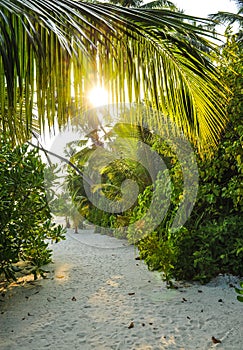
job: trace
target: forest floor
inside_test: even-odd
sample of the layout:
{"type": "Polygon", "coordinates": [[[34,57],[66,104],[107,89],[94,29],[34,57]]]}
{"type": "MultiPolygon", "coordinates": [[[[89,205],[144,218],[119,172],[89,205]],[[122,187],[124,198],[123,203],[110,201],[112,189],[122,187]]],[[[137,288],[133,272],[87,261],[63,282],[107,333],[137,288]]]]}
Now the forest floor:
{"type": "Polygon", "coordinates": [[[243,304],[237,301],[234,287],[238,282],[234,276],[219,276],[208,284],[202,285],[195,283],[181,283],[179,289],[167,289],[159,273],[149,271],[142,261],[136,260],[137,254],[133,246],[129,245],[125,241],[94,233],[90,230],[80,230],[77,235],[69,228],[65,241],[51,245],[53,252],[53,263],[45,268],[49,270],[48,278],[35,281],[29,278],[13,283],[5,289],[0,290],[0,350],[40,350],[45,349],[62,350],[157,350],[161,349],[190,350],[206,350],[215,348],[227,350],[243,350],[243,304]],[[216,338],[221,342],[216,343],[216,338]]]}

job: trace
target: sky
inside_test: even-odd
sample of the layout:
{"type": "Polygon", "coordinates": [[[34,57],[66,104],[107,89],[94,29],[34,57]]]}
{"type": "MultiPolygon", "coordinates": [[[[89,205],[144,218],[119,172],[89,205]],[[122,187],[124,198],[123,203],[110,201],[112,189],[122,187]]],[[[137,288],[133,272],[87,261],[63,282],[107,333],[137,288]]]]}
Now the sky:
{"type": "Polygon", "coordinates": [[[235,2],[232,0],[176,0],[172,1],[178,8],[183,9],[186,14],[196,16],[203,17],[207,17],[208,15],[209,14],[216,13],[219,11],[230,12],[235,13],[237,12],[237,8],[235,2]]]}

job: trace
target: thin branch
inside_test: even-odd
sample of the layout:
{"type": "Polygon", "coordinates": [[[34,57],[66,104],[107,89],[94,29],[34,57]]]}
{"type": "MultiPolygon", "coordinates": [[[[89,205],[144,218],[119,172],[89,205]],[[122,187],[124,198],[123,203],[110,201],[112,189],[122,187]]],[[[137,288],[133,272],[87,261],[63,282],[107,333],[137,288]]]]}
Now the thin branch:
{"type": "Polygon", "coordinates": [[[46,153],[55,157],[59,159],[64,162],[71,167],[82,177],[83,181],[84,181],[91,187],[93,186],[93,182],[80,171],[80,169],[69,160],[53,152],[46,149],[41,146],[36,145],[29,141],[27,143],[33,147],[34,147],[42,151],[46,154],[46,153]]]}

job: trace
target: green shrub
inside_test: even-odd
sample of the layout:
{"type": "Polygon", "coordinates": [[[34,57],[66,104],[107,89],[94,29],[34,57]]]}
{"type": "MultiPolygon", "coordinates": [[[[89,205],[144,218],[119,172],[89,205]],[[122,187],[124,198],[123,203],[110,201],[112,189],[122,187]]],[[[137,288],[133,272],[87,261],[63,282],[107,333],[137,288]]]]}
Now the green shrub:
{"type": "Polygon", "coordinates": [[[181,190],[181,180],[179,174],[178,164],[173,157],[159,141],[154,144],[155,149],[160,151],[167,164],[173,164],[169,169],[173,187],[170,207],[164,220],[150,239],[146,237],[137,243],[140,254],[150,268],[161,269],[162,265],[167,275],[177,279],[196,280],[206,282],[219,273],[230,273],[243,276],[243,222],[242,218],[243,206],[243,150],[242,146],[243,136],[243,126],[242,122],[243,108],[242,90],[243,82],[242,48],[236,42],[232,36],[222,50],[222,63],[225,59],[226,65],[221,67],[223,75],[232,91],[232,97],[228,106],[229,122],[221,138],[219,145],[212,157],[198,158],[199,180],[199,189],[196,203],[189,219],[183,228],[172,234],[169,229],[176,209],[181,190]],[[171,250],[168,255],[168,246],[171,250]]]}
{"type": "Polygon", "coordinates": [[[6,139],[0,139],[0,274],[4,273],[7,279],[15,279],[16,273],[19,269],[16,265],[20,262],[24,262],[29,267],[22,272],[33,272],[36,278],[38,274],[43,274],[42,266],[51,261],[51,251],[48,247],[48,240],[50,239],[56,242],[64,238],[64,232],[62,228],[52,223],[52,219],[46,196],[44,177],[44,166],[40,158],[35,150],[30,150],[27,145],[18,146],[13,149],[6,139]]]}
{"type": "Polygon", "coordinates": [[[243,223],[240,217],[236,216],[229,216],[219,221],[205,224],[196,230],[185,231],[181,233],[177,233],[174,243],[177,248],[177,263],[174,272],[174,276],[179,279],[190,279],[199,280],[202,282],[207,282],[213,277],[220,273],[230,273],[239,276],[243,274],[243,237],[242,233],[243,229],[243,223]]]}
{"type": "Polygon", "coordinates": [[[157,270],[162,272],[163,278],[167,283],[167,284],[171,286],[171,280],[174,274],[175,258],[176,254],[175,253],[174,248],[169,239],[167,240],[159,238],[158,233],[154,232],[146,236],[137,243],[138,248],[140,253],[140,258],[144,260],[150,270],[157,270]]]}

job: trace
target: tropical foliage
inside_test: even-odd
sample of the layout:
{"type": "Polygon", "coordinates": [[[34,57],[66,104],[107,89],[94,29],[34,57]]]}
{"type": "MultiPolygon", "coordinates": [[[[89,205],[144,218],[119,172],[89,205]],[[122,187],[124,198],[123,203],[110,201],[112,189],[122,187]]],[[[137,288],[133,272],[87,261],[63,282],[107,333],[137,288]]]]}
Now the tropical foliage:
{"type": "MultiPolygon", "coordinates": [[[[243,82],[242,77],[242,47],[237,40],[238,36],[234,35],[229,37],[222,51],[222,62],[228,62],[221,68],[233,92],[233,97],[228,107],[230,120],[216,152],[210,160],[203,161],[198,159],[200,183],[197,201],[190,218],[182,229],[175,234],[171,234],[168,230],[159,229],[154,234],[139,242],[139,247],[141,255],[152,269],[159,269],[165,271],[165,278],[169,279],[173,276],[180,279],[198,279],[204,282],[221,272],[243,276],[243,235],[242,215],[243,205],[243,162],[242,139],[243,135],[242,114],[243,110],[242,87],[243,82]],[[166,263],[164,258],[166,255],[166,263]]],[[[174,182],[180,185],[180,181],[174,182]]],[[[178,177],[177,172],[173,173],[178,177]]]]}
{"type": "Polygon", "coordinates": [[[233,23],[238,23],[241,28],[242,28],[243,20],[243,1],[241,0],[234,0],[234,1],[236,4],[238,9],[237,13],[233,13],[220,11],[218,13],[210,15],[210,17],[222,24],[222,23],[226,23],[230,25],[235,24],[233,23]]]}
{"type": "MultiPolygon", "coordinates": [[[[142,97],[165,114],[170,116],[199,147],[215,145],[225,124],[225,107],[228,94],[222,84],[219,72],[208,54],[217,47],[208,40],[211,34],[201,27],[191,24],[194,18],[181,13],[165,9],[127,8],[110,4],[88,3],[69,0],[40,0],[36,1],[2,0],[0,6],[1,23],[0,32],[2,44],[0,54],[0,87],[1,103],[0,125],[4,132],[9,131],[13,141],[24,141],[30,137],[33,128],[44,131],[45,126],[51,128],[54,124],[60,126],[66,123],[67,119],[80,113],[87,105],[86,93],[95,83],[104,86],[108,90],[111,102],[139,102],[142,97]]],[[[204,25],[208,20],[197,19],[204,25]]]]}
{"type": "Polygon", "coordinates": [[[36,151],[30,149],[25,145],[12,149],[10,142],[7,142],[1,138],[0,141],[0,215],[1,219],[0,226],[0,274],[4,273],[7,279],[11,279],[16,277],[16,273],[33,273],[36,278],[39,274],[43,275],[44,271],[41,267],[51,261],[51,251],[48,246],[48,241],[58,242],[62,239],[64,233],[61,226],[57,226],[52,223],[52,218],[46,196],[46,190],[44,180],[44,167],[36,151]]]}
{"type": "MultiPolygon", "coordinates": [[[[12,147],[30,139],[33,131],[42,132],[66,125],[68,120],[75,121],[77,115],[84,127],[88,126],[87,115],[83,112],[90,108],[87,98],[87,91],[95,85],[104,86],[109,93],[110,102],[117,104],[128,102],[149,107],[173,121],[192,143],[198,156],[200,183],[200,188],[196,205],[189,222],[177,232],[171,232],[170,227],[183,194],[183,178],[178,158],[160,138],[145,130],[138,124],[137,130],[131,130],[143,141],[151,146],[165,161],[171,180],[170,204],[166,216],[153,233],[137,241],[141,256],[151,269],[162,269],[168,282],[172,277],[205,281],[221,271],[242,274],[243,256],[242,222],[239,218],[242,208],[242,91],[242,49],[239,38],[231,37],[226,46],[220,49],[210,40],[213,33],[204,28],[212,21],[191,17],[173,10],[144,6],[138,1],[119,1],[115,4],[81,2],[72,0],[2,0],[0,4],[0,129],[2,133],[1,146],[1,185],[0,197],[1,221],[1,271],[9,278],[13,277],[19,261],[24,260],[32,264],[35,275],[42,271],[41,266],[50,260],[50,252],[46,242],[47,238],[62,239],[62,229],[52,226],[50,213],[43,185],[43,166],[33,151],[27,152],[27,146],[12,147]],[[206,159],[206,152],[217,145],[220,139],[220,144],[213,157],[206,159]],[[230,121],[227,125],[227,115],[230,121]]],[[[140,194],[132,207],[122,213],[118,210],[111,215],[93,205],[85,193],[84,179],[85,162],[105,140],[99,140],[99,135],[94,129],[94,134],[89,136],[89,143],[81,145],[81,150],[72,156],[73,167],[69,169],[68,185],[79,212],[95,224],[115,229],[116,233],[133,241],[134,235],[139,234],[144,223],[140,220],[150,204],[152,192],[163,185],[160,176],[153,182],[141,166],[131,160],[110,161],[109,166],[97,167],[102,179],[102,184],[92,184],[93,193],[103,191],[105,197],[119,202],[129,189],[122,193],[119,186],[127,176],[137,181],[140,194]],[[78,174],[74,170],[76,165],[79,169],[78,174]],[[132,225],[134,232],[128,230],[132,225]]],[[[143,115],[143,121],[149,127],[154,125],[154,118],[149,115],[143,115]]],[[[119,137],[118,123],[108,136],[104,132],[104,137],[119,137]]],[[[165,121],[158,116],[156,127],[163,129],[165,121]]],[[[138,142],[131,141],[130,149],[138,153],[138,142]]],[[[164,4],[172,6],[169,1],[158,1],[164,4]]]]}
{"type": "Polygon", "coordinates": [[[236,4],[238,10],[237,13],[233,13],[220,11],[218,13],[210,15],[209,17],[215,21],[216,23],[223,24],[227,25],[226,31],[227,30],[231,30],[232,27],[238,27],[237,33],[236,35],[236,39],[241,46],[242,46],[243,38],[243,34],[242,30],[243,26],[243,1],[241,0],[233,0],[236,4]]]}
{"type": "MultiPolygon", "coordinates": [[[[110,228],[115,236],[128,238],[132,243],[136,243],[139,249],[141,258],[148,264],[149,268],[163,271],[165,279],[169,282],[173,278],[179,279],[198,280],[205,282],[219,273],[232,273],[236,275],[242,275],[243,257],[242,215],[243,205],[243,163],[242,140],[243,133],[242,116],[243,109],[242,92],[242,50],[235,36],[229,36],[221,52],[221,70],[231,89],[233,94],[227,110],[230,120],[221,138],[220,144],[212,157],[202,160],[198,154],[199,180],[199,189],[196,203],[190,218],[180,230],[173,232],[170,228],[183,195],[183,176],[178,158],[165,141],[158,136],[131,126],[119,124],[114,126],[109,133],[104,134],[103,138],[96,139],[96,144],[86,140],[86,144],[80,141],[83,147],[81,151],[73,154],[72,161],[83,171],[98,148],[109,148],[109,137],[114,138],[122,134],[126,141],[129,134],[130,140],[141,140],[147,144],[163,158],[171,181],[171,193],[168,193],[170,204],[163,220],[154,231],[141,239],[144,224],[151,228],[151,223],[143,220],[144,215],[151,205],[151,198],[156,189],[161,187],[162,192],[165,184],[159,177],[153,182],[144,169],[129,160],[138,157],[138,142],[134,141],[133,147],[126,146],[135,153],[135,157],[130,150],[130,159],[118,159],[113,163],[107,151],[107,159],[102,167],[103,158],[97,158],[96,167],[91,170],[99,172],[102,182],[93,184],[94,193],[103,190],[103,196],[116,202],[122,198],[121,186],[126,177],[137,182],[140,192],[136,202],[128,210],[111,214],[99,209],[90,202],[84,189],[83,182],[72,168],[69,172],[69,187],[76,203],[82,203],[82,214],[92,222],[102,227],[110,228]]],[[[160,215],[161,208],[158,204],[156,216],[160,215]]],[[[100,205],[104,210],[105,206],[100,196],[100,205]]]]}

